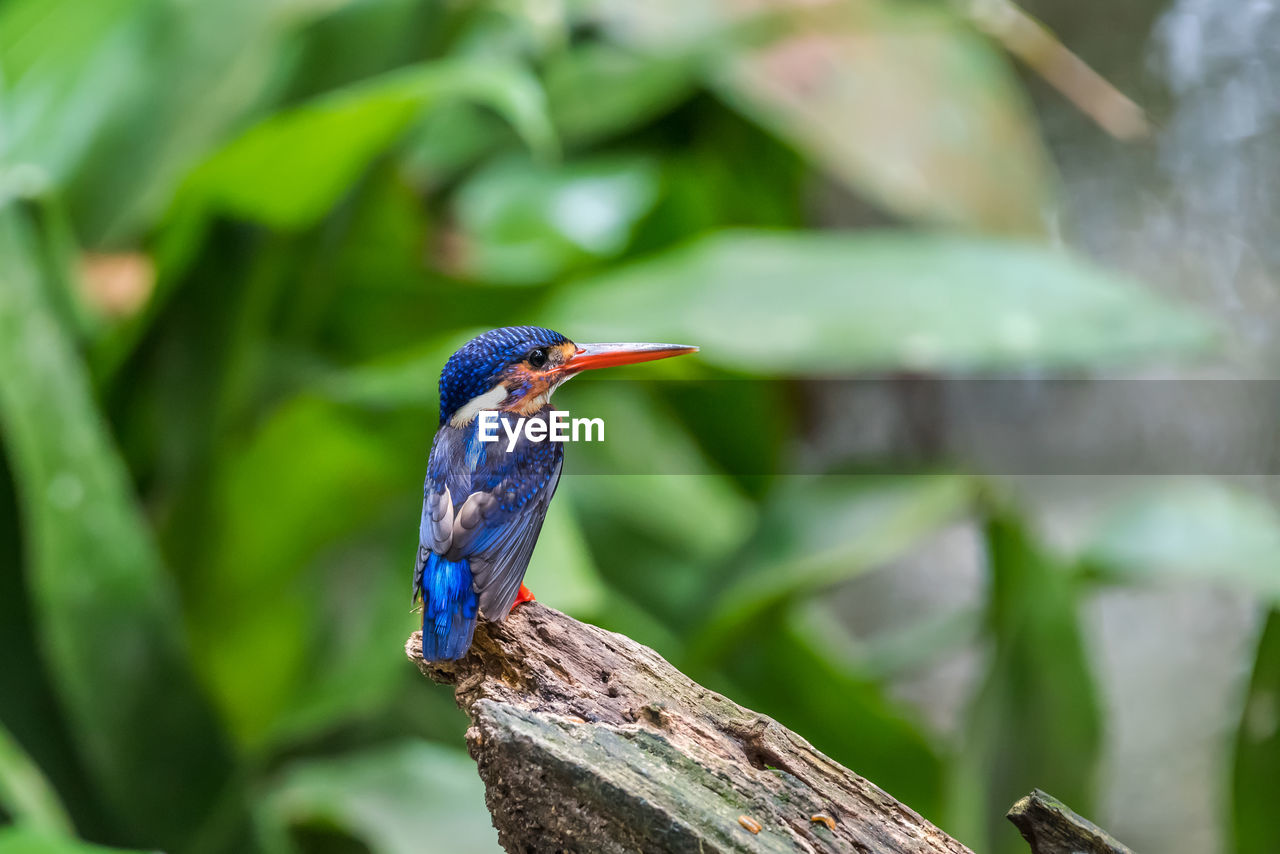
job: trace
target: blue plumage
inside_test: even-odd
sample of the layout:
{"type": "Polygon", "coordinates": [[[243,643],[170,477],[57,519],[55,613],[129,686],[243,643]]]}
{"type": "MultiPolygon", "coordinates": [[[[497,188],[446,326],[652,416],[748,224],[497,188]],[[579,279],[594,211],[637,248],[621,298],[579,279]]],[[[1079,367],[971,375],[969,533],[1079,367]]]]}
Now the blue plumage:
{"type": "Polygon", "coordinates": [[[423,629],[422,654],[426,660],[452,660],[462,657],[470,646],[478,612],[478,597],[472,586],[472,575],[467,560],[451,561],[431,552],[423,568],[421,586],[423,593],[423,629]]]}
{"type": "Polygon", "coordinates": [[[463,657],[470,646],[477,619],[504,620],[514,603],[559,479],[564,458],[560,442],[530,441],[522,428],[514,445],[508,446],[508,430],[500,425],[498,443],[478,441],[478,412],[496,410],[503,425],[515,429],[521,421],[548,419],[550,397],[557,386],[581,370],[662,358],[696,350],[687,346],[652,344],[602,344],[578,346],[558,332],[533,326],[497,328],[468,342],[448,359],[440,378],[440,420],[428,463],[414,580],[414,596],[423,602],[422,654],[426,660],[449,660],[463,657]]]}

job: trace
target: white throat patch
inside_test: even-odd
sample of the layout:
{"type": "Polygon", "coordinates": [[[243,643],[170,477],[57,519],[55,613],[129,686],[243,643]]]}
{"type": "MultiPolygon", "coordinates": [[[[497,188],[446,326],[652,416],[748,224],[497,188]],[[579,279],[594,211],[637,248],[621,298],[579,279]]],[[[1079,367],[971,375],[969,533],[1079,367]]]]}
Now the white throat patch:
{"type": "Polygon", "coordinates": [[[450,425],[456,428],[460,428],[465,426],[475,419],[478,413],[483,410],[495,409],[507,398],[508,390],[504,385],[500,384],[486,392],[473,398],[456,412],[449,421],[450,425]]]}
{"type": "Polygon", "coordinates": [[[563,375],[550,385],[544,393],[527,401],[521,408],[521,412],[528,413],[535,412],[550,402],[552,396],[558,387],[577,374],[571,374],[569,375],[563,375]]]}

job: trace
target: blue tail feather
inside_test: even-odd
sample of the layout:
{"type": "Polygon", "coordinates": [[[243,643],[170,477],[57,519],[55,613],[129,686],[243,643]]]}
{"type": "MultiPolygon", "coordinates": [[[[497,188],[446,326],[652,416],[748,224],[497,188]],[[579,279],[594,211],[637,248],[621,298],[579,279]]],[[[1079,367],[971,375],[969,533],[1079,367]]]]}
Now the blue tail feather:
{"type": "Polygon", "coordinates": [[[424,659],[430,661],[460,659],[465,655],[471,644],[478,613],[478,599],[472,585],[473,577],[468,560],[450,561],[432,552],[422,570],[421,578],[423,606],[422,653],[424,659]]]}

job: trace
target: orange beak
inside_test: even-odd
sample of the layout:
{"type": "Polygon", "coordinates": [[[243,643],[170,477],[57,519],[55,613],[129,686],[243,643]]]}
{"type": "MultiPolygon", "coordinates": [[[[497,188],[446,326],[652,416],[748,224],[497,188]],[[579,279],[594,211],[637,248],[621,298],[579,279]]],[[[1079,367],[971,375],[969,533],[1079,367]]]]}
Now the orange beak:
{"type": "Polygon", "coordinates": [[[697,352],[700,348],[694,346],[652,343],[596,343],[578,345],[575,354],[561,367],[564,372],[574,373],[584,370],[631,364],[662,359],[685,354],[697,352]]]}

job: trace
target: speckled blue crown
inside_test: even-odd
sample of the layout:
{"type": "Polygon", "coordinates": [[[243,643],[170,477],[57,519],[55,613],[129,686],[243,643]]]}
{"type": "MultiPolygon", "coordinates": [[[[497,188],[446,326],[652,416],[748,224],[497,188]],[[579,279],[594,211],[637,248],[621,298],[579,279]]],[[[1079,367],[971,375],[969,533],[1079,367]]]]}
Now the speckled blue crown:
{"type": "Polygon", "coordinates": [[[445,365],[439,380],[440,421],[442,425],[460,408],[475,397],[488,391],[497,383],[499,373],[509,365],[522,359],[534,348],[549,347],[569,342],[566,337],[552,330],[533,326],[515,326],[495,329],[473,338],[454,353],[445,365]]]}

